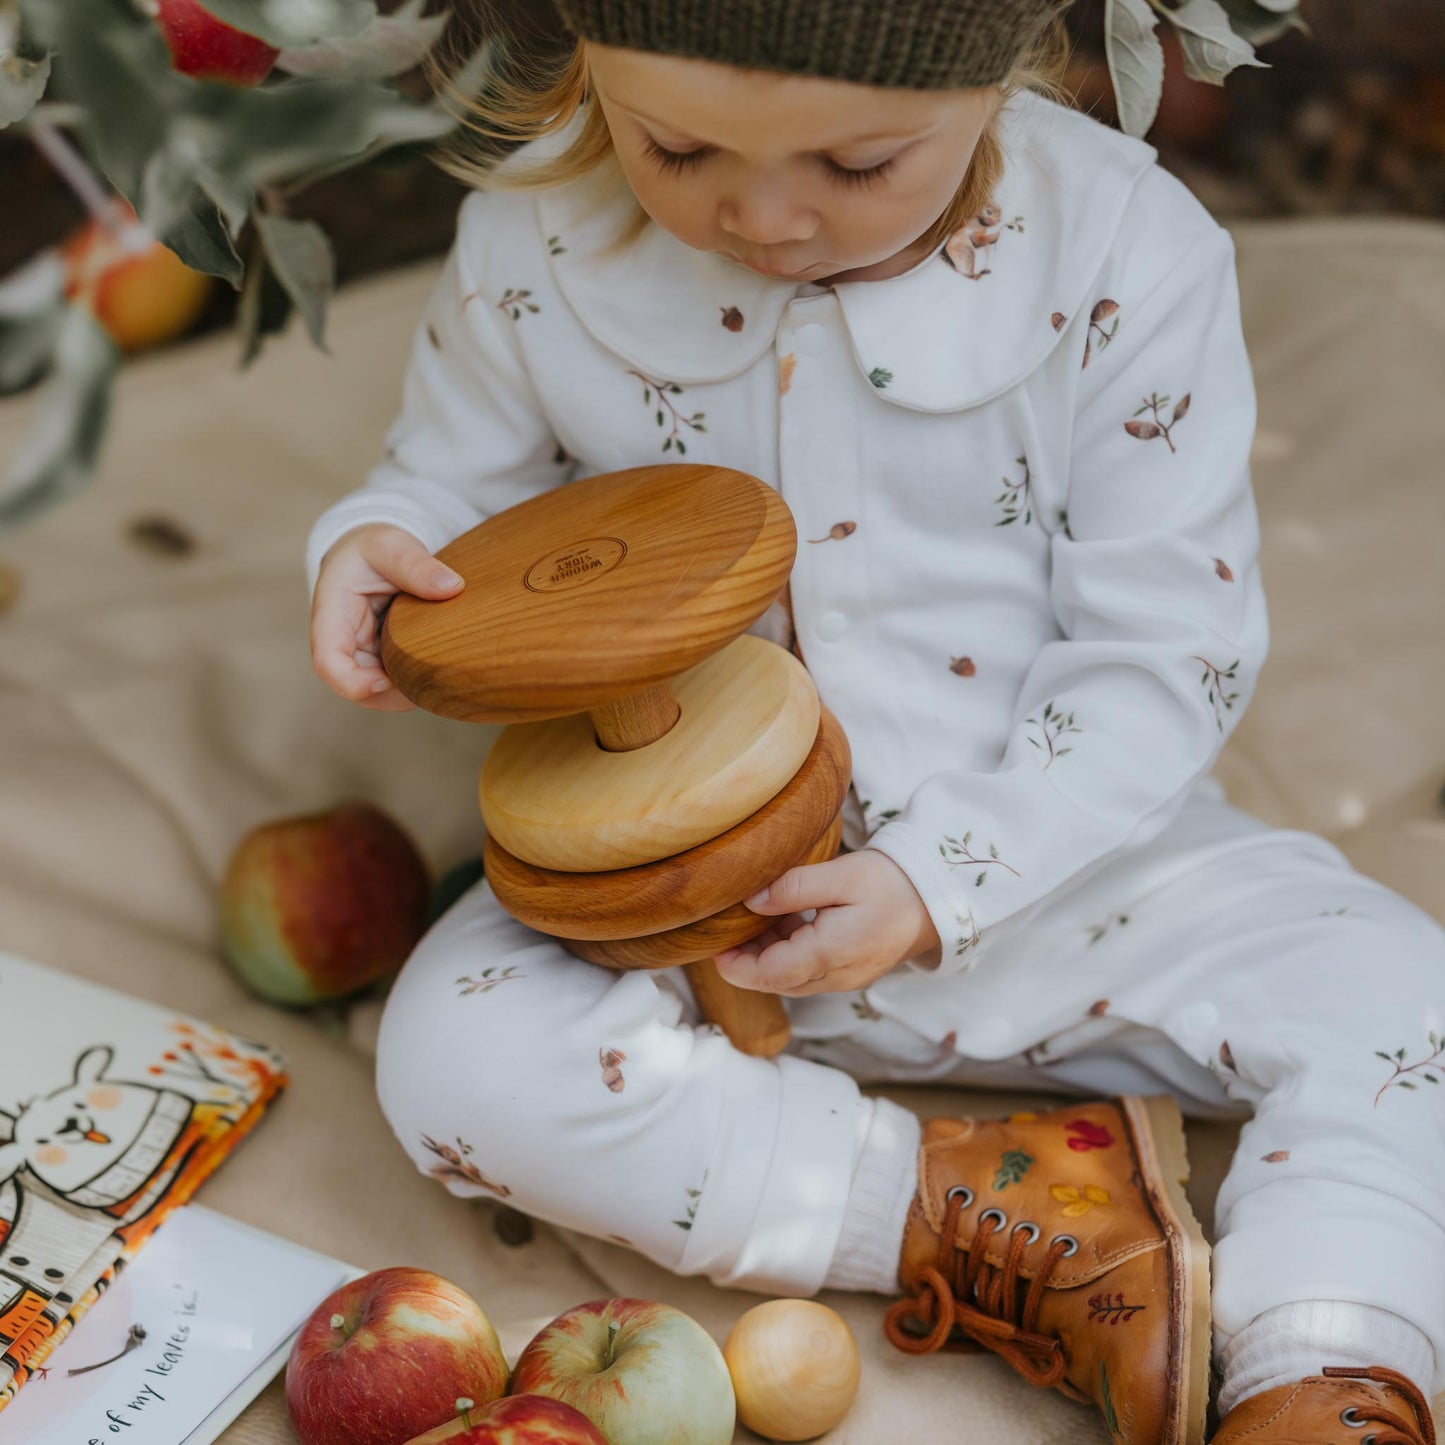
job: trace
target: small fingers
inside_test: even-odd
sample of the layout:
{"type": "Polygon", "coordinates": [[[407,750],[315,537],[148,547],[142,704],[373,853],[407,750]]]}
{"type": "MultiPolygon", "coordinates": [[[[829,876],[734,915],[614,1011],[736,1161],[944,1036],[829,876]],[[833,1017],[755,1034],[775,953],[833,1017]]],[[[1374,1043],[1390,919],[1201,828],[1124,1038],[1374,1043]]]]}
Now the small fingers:
{"type": "Polygon", "coordinates": [[[380,577],[398,590],[428,600],[442,599],[460,590],[464,580],[448,566],[435,558],[417,538],[399,528],[383,527],[362,536],[359,552],[361,559],[380,577]]]}

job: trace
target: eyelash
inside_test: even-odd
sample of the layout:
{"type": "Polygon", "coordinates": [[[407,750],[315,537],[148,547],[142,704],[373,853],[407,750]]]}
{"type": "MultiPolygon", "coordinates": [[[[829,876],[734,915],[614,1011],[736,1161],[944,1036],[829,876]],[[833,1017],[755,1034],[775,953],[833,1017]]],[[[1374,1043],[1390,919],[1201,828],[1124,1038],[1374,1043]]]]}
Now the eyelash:
{"type": "MultiPolygon", "coordinates": [[[[681,174],[695,168],[709,153],[706,147],[687,152],[678,152],[667,149],[648,136],[645,143],[645,150],[650,160],[664,173],[681,174]]],[[[822,157],[823,164],[831,179],[842,186],[868,188],[882,180],[894,165],[894,158],[890,158],[872,167],[857,170],[841,166],[827,157],[822,157]]]]}

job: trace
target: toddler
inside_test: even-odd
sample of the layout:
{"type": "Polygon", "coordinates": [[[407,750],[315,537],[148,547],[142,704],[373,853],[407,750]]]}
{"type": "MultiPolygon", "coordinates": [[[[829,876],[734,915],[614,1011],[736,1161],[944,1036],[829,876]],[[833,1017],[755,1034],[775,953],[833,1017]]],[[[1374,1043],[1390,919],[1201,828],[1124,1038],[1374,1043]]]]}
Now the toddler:
{"type": "Polygon", "coordinates": [[[1204,1441],[1212,1351],[1221,1377],[1214,1442],[1434,1441],[1427,1394],[1445,1383],[1445,1091],[1423,1085],[1445,1045],[1445,932],[1314,836],[1271,828],[1229,806],[1208,773],[1253,693],[1268,638],[1247,462],[1255,413],[1228,237],[1141,144],[1047,100],[1031,87],[1058,47],[1057,0],[561,0],[577,45],[565,62],[477,102],[480,127],[530,143],[484,172],[420,326],[386,462],[318,521],[309,545],[315,669],[337,693],[379,710],[406,708],[378,662],[378,617],[396,592],[442,600],[463,584],[432,554],[492,513],[581,476],[681,458],[742,469],[777,487],[797,518],[801,542],[788,596],[758,627],[799,653],[851,742],[855,769],[841,857],[788,872],[748,903],[772,925],[717,961],[731,982],[785,997],[795,1042],[775,1060],[745,1056],[701,1020],[681,971],[610,973],[507,917],[481,881],[427,934],[395,984],[381,1028],[376,1076],[382,1109],[417,1168],[464,1147],[447,1187],[633,1247],[675,1272],[782,1295],[839,1287],[895,1294],[888,1336],[912,1353],[962,1341],[993,1350],[1028,1379],[1098,1406],[1114,1438],[1129,1445],[1204,1441]],[[1075,1096],[1055,1112],[928,1123],[858,1087],[879,1080],[1002,1086],[1075,1096]],[[1184,1195],[1180,1108],[1198,1117],[1250,1116],[1217,1203],[1214,1279],[1184,1195]]]}

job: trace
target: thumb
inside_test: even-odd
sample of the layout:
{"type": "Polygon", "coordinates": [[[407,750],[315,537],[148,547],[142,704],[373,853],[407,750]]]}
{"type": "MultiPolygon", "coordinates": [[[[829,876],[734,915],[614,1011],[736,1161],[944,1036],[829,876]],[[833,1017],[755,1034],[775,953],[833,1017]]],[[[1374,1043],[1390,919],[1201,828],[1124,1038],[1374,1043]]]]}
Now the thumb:
{"type": "Polygon", "coordinates": [[[745,900],[745,904],[751,911],[767,916],[775,916],[830,906],[852,900],[844,890],[846,879],[845,860],[840,858],[824,863],[794,867],[786,872],[772,884],[745,900]]]}
{"type": "Polygon", "coordinates": [[[464,580],[448,566],[432,555],[420,540],[399,528],[389,528],[368,538],[362,554],[364,560],[378,575],[401,591],[426,600],[439,600],[454,594],[464,586],[464,580]]]}

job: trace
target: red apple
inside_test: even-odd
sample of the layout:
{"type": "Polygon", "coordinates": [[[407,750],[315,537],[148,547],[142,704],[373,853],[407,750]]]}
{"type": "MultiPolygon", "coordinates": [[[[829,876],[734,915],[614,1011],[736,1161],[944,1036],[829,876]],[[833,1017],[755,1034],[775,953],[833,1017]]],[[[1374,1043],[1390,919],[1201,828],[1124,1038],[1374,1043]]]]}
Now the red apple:
{"type": "Polygon", "coordinates": [[[277,1004],[304,1005],[352,994],[400,968],[424,930],[429,891],[428,870],[410,838],[384,812],[364,803],[346,803],[321,813],[278,820],[258,828],[241,839],[220,888],[222,946],[226,958],[254,991],[277,1004]]]}
{"type": "Polygon", "coordinates": [[[688,1315],[666,1304],[626,1298],[594,1301],[571,1308],[543,1328],[526,1347],[514,1367],[510,1388],[513,1394],[544,1394],[571,1404],[590,1419],[612,1445],[730,1445],[735,1425],[735,1398],[728,1370],[719,1347],[699,1324],[688,1315]]]}
{"type": "Polygon", "coordinates": [[[269,74],[280,51],[263,40],[226,25],[195,0],[154,0],[156,21],[170,50],[174,69],[195,78],[220,81],[243,86],[254,86],[269,74]]]}
{"type": "Polygon", "coordinates": [[[372,1272],[339,1288],[314,1310],[298,1334],[286,1367],[285,1392],[290,1423],[302,1445],[398,1445],[454,1417],[459,1397],[484,1405],[503,1395],[508,1369],[496,1332],[474,1299],[449,1281],[426,1270],[401,1267],[372,1272]]]}
{"type": "Polygon", "coordinates": [[[156,240],[139,222],[132,207],[119,196],[112,199],[110,225],[95,217],[72,233],[61,245],[65,293],[73,303],[87,307],[123,351],[136,352],[179,335],[192,325],[204,309],[214,286],[213,278],[189,269],[171,250],[156,240]]]}
{"type": "Polygon", "coordinates": [[[586,1416],[562,1401],[538,1395],[513,1395],[496,1401],[481,1409],[465,1409],[456,1418],[413,1439],[407,1445],[522,1445],[609,1445],[608,1441],[586,1416]]]}

